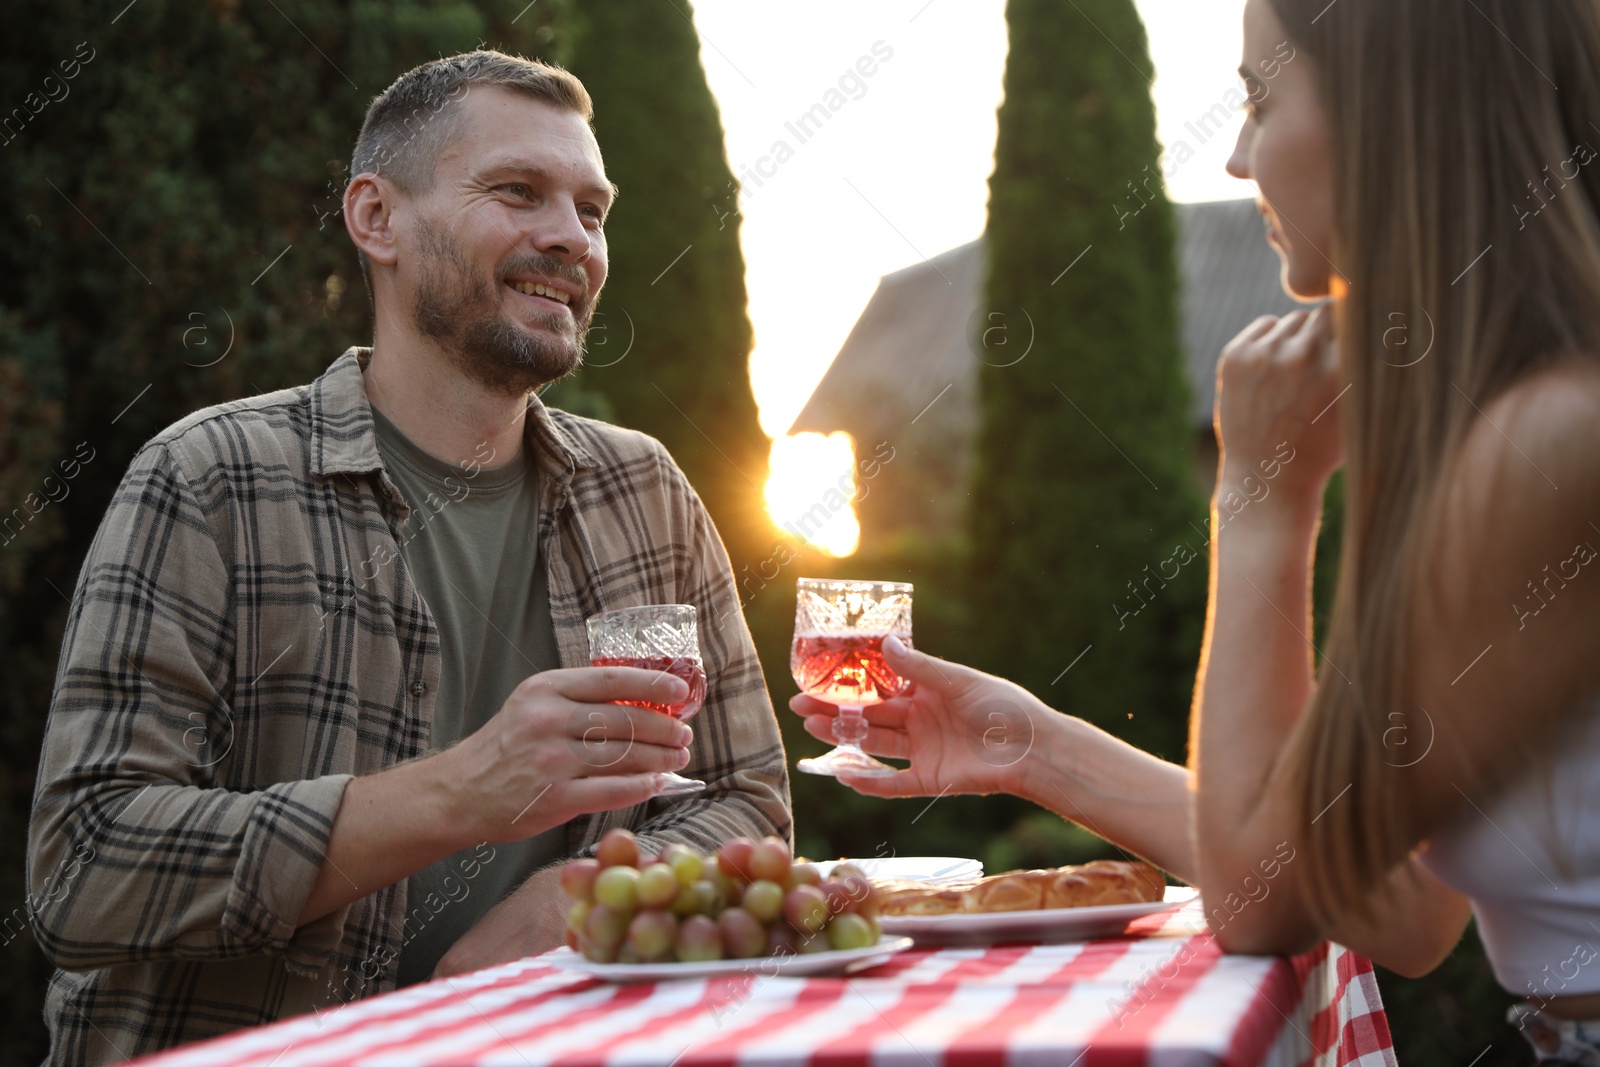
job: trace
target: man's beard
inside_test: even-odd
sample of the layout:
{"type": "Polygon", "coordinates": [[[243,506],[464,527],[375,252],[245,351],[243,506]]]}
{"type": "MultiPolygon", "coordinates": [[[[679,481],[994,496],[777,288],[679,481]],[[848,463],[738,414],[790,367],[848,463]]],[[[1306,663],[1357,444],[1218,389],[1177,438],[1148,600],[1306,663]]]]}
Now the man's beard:
{"type": "Polygon", "coordinates": [[[594,305],[586,273],[549,254],[518,255],[504,263],[492,286],[476,275],[464,254],[446,233],[424,222],[418,227],[422,257],[413,316],[420,334],[435,340],[454,364],[467,376],[488,390],[504,395],[523,396],[576,370],[581,363],[594,305]],[[570,316],[559,311],[540,312],[538,317],[547,329],[533,332],[512,320],[498,308],[496,289],[504,286],[503,278],[518,274],[538,274],[572,283],[577,289],[570,316]]]}

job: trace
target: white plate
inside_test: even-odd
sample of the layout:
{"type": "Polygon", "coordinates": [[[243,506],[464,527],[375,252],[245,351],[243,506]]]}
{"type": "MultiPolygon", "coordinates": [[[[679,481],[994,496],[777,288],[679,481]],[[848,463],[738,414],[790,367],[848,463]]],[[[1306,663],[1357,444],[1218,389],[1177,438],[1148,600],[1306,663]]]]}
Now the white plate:
{"type": "Polygon", "coordinates": [[[889,879],[926,882],[934,884],[964,883],[974,881],[983,876],[983,864],[975,859],[951,857],[892,857],[846,859],[835,861],[821,861],[813,864],[825,878],[838,864],[847,863],[857,866],[869,879],[889,879]]]}
{"type": "Polygon", "coordinates": [[[758,971],[764,976],[801,977],[850,973],[880,964],[913,945],[911,937],[885,937],[877,945],[855,950],[832,951],[777,957],[723,960],[699,963],[604,964],[591,962],[564,946],[545,954],[540,960],[556,967],[619,983],[704,978],[758,971]]]}
{"type": "Polygon", "coordinates": [[[1163,902],[993,913],[919,916],[884,916],[879,921],[884,934],[912,936],[918,944],[977,945],[1005,941],[1035,941],[1051,943],[1085,940],[1119,934],[1131,920],[1176,908],[1196,898],[1198,890],[1185,886],[1167,886],[1163,902]]]}

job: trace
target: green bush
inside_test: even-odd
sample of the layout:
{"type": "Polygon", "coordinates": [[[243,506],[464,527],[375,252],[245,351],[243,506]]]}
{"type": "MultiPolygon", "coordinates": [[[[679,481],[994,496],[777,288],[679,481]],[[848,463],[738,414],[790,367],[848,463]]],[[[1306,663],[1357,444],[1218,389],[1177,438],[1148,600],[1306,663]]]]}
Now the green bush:
{"type": "Polygon", "coordinates": [[[987,360],[980,370],[981,416],[970,511],[973,650],[984,666],[1015,680],[1048,701],[1169,759],[1183,760],[1187,715],[1203,623],[1206,577],[1205,510],[1193,483],[1189,391],[1180,356],[1173,216],[1161,183],[1145,34],[1132,0],[1091,0],[1064,6],[1048,0],[1009,0],[1010,42],[989,207],[987,321],[1010,334],[1005,359],[987,360]],[[1033,345],[1019,361],[1013,353],[1024,328],[1033,345]]]}

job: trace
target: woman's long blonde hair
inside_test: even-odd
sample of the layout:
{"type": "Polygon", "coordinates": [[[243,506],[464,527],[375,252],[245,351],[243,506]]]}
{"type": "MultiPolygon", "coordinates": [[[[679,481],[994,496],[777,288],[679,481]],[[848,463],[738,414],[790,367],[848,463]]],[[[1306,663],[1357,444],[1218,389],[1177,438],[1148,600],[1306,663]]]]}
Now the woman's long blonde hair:
{"type": "Polygon", "coordinates": [[[1367,896],[1416,839],[1395,749],[1384,742],[1398,722],[1422,724],[1409,669],[1415,642],[1428,632],[1430,592],[1421,583],[1439,486],[1470,425],[1501,391],[1544,364],[1600,349],[1600,0],[1290,0],[1270,0],[1286,31],[1317,67],[1334,160],[1334,238],[1330,256],[1349,288],[1336,310],[1341,356],[1351,387],[1341,403],[1347,445],[1345,533],[1334,609],[1322,677],[1283,769],[1299,786],[1306,837],[1308,904],[1321,919],[1364,910],[1367,896]]]}

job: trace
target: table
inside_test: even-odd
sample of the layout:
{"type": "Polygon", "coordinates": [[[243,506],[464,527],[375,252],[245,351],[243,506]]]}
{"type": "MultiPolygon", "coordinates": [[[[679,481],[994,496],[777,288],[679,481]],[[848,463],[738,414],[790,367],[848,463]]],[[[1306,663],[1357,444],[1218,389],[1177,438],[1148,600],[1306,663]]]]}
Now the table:
{"type": "Polygon", "coordinates": [[[145,1058],[139,1067],[326,1067],[330,1065],[426,1065],[694,1067],[783,1064],[895,1067],[1119,1067],[1360,1065],[1394,1067],[1394,1054],[1371,963],[1334,944],[1294,958],[1223,956],[1208,932],[1197,900],[1174,912],[1137,921],[1120,937],[1063,945],[1010,944],[978,948],[914,948],[873,969],[844,978],[783,978],[761,975],[629,985],[605,984],[530,958],[464,976],[433,982],[145,1058]]]}

